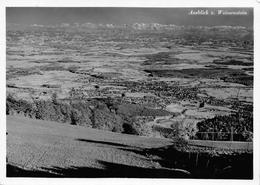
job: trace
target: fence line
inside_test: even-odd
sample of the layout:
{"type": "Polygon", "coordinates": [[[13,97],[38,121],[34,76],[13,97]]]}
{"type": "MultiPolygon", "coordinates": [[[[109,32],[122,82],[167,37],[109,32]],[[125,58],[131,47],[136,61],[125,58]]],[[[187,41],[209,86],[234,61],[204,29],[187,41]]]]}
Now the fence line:
{"type": "Polygon", "coordinates": [[[246,134],[250,134],[250,132],[246,133],[247,132],[234,132],[232,128],[231,131],[232,132],[201,132],[197,132],[195,136],[191,137],[191,139],[195,139],[210,140],[219,140],[234,141],[245,141],[245,136],[246,134]]]}

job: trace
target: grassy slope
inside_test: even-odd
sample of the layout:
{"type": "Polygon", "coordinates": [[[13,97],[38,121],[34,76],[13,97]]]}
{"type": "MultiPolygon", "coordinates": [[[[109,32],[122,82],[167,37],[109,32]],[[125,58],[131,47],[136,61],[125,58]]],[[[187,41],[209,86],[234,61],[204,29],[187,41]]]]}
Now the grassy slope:
{"type": "MultiPolygon", "coordinates": [[[[161,168],[159,164],[150,160],[149,158],[139,154],[136,151],[146,148],[162,147],[171,144],[170,140],[162,139],[140,137],[129,135],[125,135],[77,126],[67,125],[53,122],[28,119],[29,118],[7,116],[7,129],[8,133],[7,140],[7,151],[8,163],[11,165],[20,167],[21,169],[32,170],[42,170],[53,171],[57,173],[57,169],[68,169],[72,167],[82,168],[83,167],[103,169],[117,164],[145,168],[161,168]]],[[[85,176],[90,176],[92,175],[85,174],[85,176]]]]}
{"type": "MultiPolygon", "coordinates": [[[[49,121],[35,120],[23,117],[7,116],[7,157],[8,161],[7,166],[7,176],[43,176],[88,177],[158,177],[156,178],[167,177],[220,178],[251,178],[252,174],[252,154],[242,154],[238,156],[232,156],[214,157],[202,152],[209,146],[198,146],[197,140],[187,145],[196,151],[192,153],[186,152],[178,152],[173,144],[173,141],[168,139],[150,138],[116,133],[72,125],[63,124],[49,121]]],[[[224,148],[217,143],[216,147],[224,148]]]]}

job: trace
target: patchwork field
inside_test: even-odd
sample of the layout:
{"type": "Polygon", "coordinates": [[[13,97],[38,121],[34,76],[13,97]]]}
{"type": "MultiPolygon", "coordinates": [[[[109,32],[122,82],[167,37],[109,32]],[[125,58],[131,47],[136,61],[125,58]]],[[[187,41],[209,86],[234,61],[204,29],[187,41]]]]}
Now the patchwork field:
{"type": "Polygon", "coordinates": [[[7,98],[6,98],[8,161],[7,171],[10,176],[66,176],[79,177],[153,177],[248,178],[252,177],[253,106],[253,80],[254,76],[253,49],[253,32],[251,28],[226,26],[206,27],[162,26],[155,29],[138,29],[134,27],[97,25],[93,27],[62,27],[58,26],[46,27],[29,26],[24,29],[7,27],[6,66],[6,82],[7,98]],[[248,168],[247,172],[243,174],[243,164],[248,168]]]}
{"type": "MultiPolygon", "coordinates": [[[[183,125],[192,125],[196,131],[207,132],[206,130],[199,130],[195,127],[198,122],[220,116],[228,116],[234,114],[240,114],[244,117],[251,117],[246,121],[252,122],[252,112],[244,109],[252,109],[253,101],[253,57],[251,40],[246,40],[246,45],[240,40],[244,34],[250,35],[252,31],[245,28],[211,28],[222,34],[219,38],[212,38],[211,31],[197,28],[200,34],[210,32],[200,38],[186,39],[190,29],[176,27],[174,32],[163,30],[154,31],[117,28],[99,28],[82,30],[51,28],[36,28],[21,30],[13,30],[7,31],[7,93],[15,98],[30,102],[51,100],[53,96],[60,102],[67,102],[72,100],[100,98],[110,98],[116,100],[117,106],[121,104],[136,104],[151,109],[168,111],[169,117],[159,118],[164,120],[157,124],[157,115],[151,115],[146,121],[142,118],[141,122],[149,127],[160,126],[171,129],[177,123],[183,125]],[[238,35],[237,39],[230,40],[229,30],[238,35]]],[[[244,132],[252,132],[252,126],[240,129],[238,135],[244,132]]],[[[166,137],[157,133],[150,136],[166,137]]],[[[229,133],[231,128],[226,128],[229,133]]],[[[212,132],[213,128],[207,131],[212,132]]]]}

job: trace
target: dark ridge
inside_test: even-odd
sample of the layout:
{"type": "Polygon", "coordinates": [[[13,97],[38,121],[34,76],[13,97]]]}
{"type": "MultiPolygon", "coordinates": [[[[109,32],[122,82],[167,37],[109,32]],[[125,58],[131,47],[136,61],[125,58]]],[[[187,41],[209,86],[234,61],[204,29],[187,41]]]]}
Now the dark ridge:
{"type": "Polygon", "coordinates": [[[253,62],[245,62],[238,60],[231,59],[233,60],[224,61],[214,60],[213,63],[216,64],[230,65],[234,65],[247,66],[253,66],[253,62]]]}
{"type": "Polygon", "coordinates": [[[58,167],[44,168],[40,170],[29,170],[23,169],[19,167],[7,164],[7,177],[53,177],[60,178],[58,177],[81,178],[98,178],[102,177],[107,178],[127,178],[125,177],[132,178],[188,178],[189,176],[183,172],[174,170],[164,169],[159,169],[143,168],[139,167],[120,164],[101,161],[99,162],[104,165],[106,169],[102,169],[87,167],[79,167],[73,166],[69,168],[62,168],[58,167]]]}
{"type": "Polygon", "coordinates": [[[128,147],[130,146],[118,143],[109,142],[103,141],[90,140],[84,139],[75,139],[78,141],[86,142],[100,144],[104,145],[108,145],[120,147],[128,147]]]}
{"type": "Polygon", "coordinates": [[[206,68],[190,69],[174,70],[162,69],[164,70],[154,69],[147,69],[143,71],[147,73],[157,77],[168,77],[189,78],[208,78],[212,79],[212,78],[216,79],[221,79],[225,81],[226,82],[230,82],[251,86],[253,85],[253,76],[248,75],[242,70],[236,69],[222,68],[218,68],[212,67],[214,68],[206,68]]]}

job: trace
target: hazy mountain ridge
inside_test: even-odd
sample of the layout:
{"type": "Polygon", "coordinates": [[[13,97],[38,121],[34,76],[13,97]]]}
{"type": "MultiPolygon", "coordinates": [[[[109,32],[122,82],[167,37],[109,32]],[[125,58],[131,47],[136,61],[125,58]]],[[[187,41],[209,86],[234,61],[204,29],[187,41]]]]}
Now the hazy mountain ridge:
{"type": "Polygon", "coordinates": [[[123,24],[97,24],[89,22],[86,23],[74,23],[72,24],[68,23],[64,23],[53,25],[48,25],[36,24],[26,25],[11,23],[7,23],[7,29],[22,28],[31,28],[29,29],[36,28],[68,28],[75,29],[79,28],[98,29],[102,28],[119,29],[124,29],[145,30],[175,30],[187,28],[195,28],[209,30],[207,29],[227,30],[231,29],[232,30],[238,30],[236,29],[243,30],[249,30],[253,28],[241,26],[230,26],[226,25],[212,26],[187,26],[171,24],[148,23],[143,23],[123,24]]]}
{"type": "Polygon", "coordinates": [[[135,38],[138,34],[147,35],[150,39],[154,33],[158,37],[167,37],[167,40],[173,38],[183,38],[187,40],[194,40],[198,39],[208,41],[212,39],[225,40],[248,41],[251,43],[253,42],[253,32],[252,28],[240,26],[180,26],[172,24],[167,25],[155,23],[139,23],[118,25],[114,24],[102,24],[86,23],[82,24],[76,23],[71,24],[65,23],[57,25],[41,25],[35,24],[31,25],[13,24],[8,24],[6,29],[8,33],[7,35],[12,32],[19,32],[23,33],[30,32],[37,32],[41,33],[46,32],[52,33],[56,32],[79,33],[89,33],[94,34],[103,33],[100,35],[106,35],[106,38],[110,38],[114,37],[118,39],[119,35],[125,38],[129,38],[129,34],[134,36],[135,38]]]}

